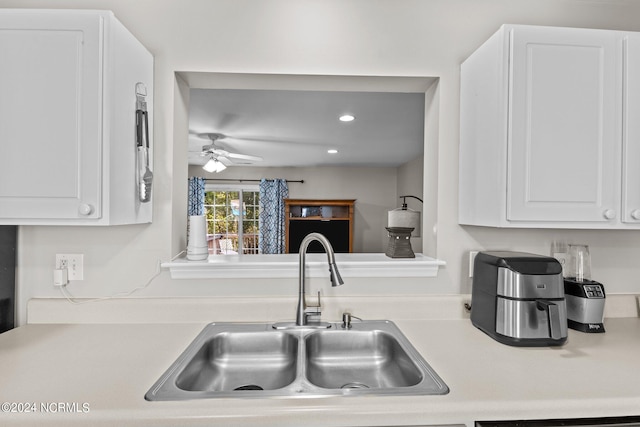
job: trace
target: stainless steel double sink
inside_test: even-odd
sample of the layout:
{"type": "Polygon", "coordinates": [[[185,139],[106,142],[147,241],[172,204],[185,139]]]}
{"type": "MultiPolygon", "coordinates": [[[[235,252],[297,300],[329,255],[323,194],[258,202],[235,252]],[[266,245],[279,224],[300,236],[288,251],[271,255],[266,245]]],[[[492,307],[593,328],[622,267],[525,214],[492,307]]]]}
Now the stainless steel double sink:
{"type": "Polygon", "coordinates": [[[207,326],[151,388],[144,397],[151,401],[168,401],[228,397],[290,397],[348,395],[416,395],[447,394],[449,389],[392,321],[354,322],[351,328],[342,328],[340,323],[332,323],[329,328],[320,330],[307,328],[276,330],[269,324],[213,323],[207,326]]]}

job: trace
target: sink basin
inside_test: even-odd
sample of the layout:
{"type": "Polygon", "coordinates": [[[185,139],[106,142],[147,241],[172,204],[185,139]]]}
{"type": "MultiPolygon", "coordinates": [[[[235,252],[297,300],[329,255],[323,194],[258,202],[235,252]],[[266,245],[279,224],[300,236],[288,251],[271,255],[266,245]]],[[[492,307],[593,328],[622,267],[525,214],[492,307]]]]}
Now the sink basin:
{"type": "Polygon", "coordinates": [[[350,329],[343,329],[339,323],[332,323],[328,329],[298,329],[276,330],[269,324],[215,323],[208,325],[150,389],[144,397],[148,400],[181,400],[228,397],[288,397],[350,395],[418,395],[447,394],[449,389],[392,321],[356,321],[350,329]]]}
{"type": "Polygon", "coordinates": [[[367,331],[349,331],[329,331],[312,334],[306,337],[305,344],[307,353],[306,364],[306,371],[308,380],[319,387],[331,389],[350,388],[391,388],[415,386],[424,378],[418,367],[396,339],[388,333],[379,330],[367,331]]]}
{"type": "Polygon", "coordinates": [[[248,332],[223,332],[204,341],[197,352],[176,378],[176,387],[186,391],[223,391],[246,390],[269,390],[281,388],[293,382],[296,377],[296,369],[298,341],[293,335],[282,333],[248,332]]]}

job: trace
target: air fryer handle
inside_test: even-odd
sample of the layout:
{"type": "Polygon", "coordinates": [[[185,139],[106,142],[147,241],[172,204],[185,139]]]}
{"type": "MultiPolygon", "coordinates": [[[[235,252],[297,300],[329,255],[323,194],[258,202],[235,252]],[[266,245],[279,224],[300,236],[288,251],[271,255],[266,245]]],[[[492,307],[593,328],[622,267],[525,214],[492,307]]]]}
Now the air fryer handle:
{"type": "Polygon", "coordinates": [[[549,301],[539,300],[537,303],[537,308],[546,312],[548,318],[550,337],[553,339],[561,339],[561,329],[560,314],[558,305],[554,303],[549,301]]]}

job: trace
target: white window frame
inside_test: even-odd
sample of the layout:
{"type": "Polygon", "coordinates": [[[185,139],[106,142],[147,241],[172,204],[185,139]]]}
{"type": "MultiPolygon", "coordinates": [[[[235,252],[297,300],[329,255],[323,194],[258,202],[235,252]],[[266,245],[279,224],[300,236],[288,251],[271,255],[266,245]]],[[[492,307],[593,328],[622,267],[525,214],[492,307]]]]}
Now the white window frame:
{"type": "MultiPolygon", "coordinates": [[[[226,192],[235,191],[239,192],[240,206],[238,218],[239,225],[238,228],[238,255],[244,255],[243,251],[244,237],[243,223],[244,221],[244,213],[242,208],[243,198],[243,191],[259,192],[259,184],[229,184],[221,183],[223,184],[205,183],[205,194],[208,192],[226,192]]],[[[258,246],[258,253],[260,253],[260,249],[258,246]]],[[[216,254],[216,256],[222,255],[224,254],[216,254]]]]}

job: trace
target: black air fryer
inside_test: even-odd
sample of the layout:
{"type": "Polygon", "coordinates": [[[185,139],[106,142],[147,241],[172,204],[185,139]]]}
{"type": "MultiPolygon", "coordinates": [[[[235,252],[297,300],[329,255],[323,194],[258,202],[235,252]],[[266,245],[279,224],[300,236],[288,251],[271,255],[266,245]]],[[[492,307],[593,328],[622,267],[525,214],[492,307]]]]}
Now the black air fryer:
{"type": "Polygon", "coordinates": [[[497,252],[481,252],[477,254],[474,262],[471,318],[472,324],[499,342],[515,346],[553,346],[565,344],[567,337],[567,317],[561,264],[554,258],[526,253],[503,251],[497,252]]]}

